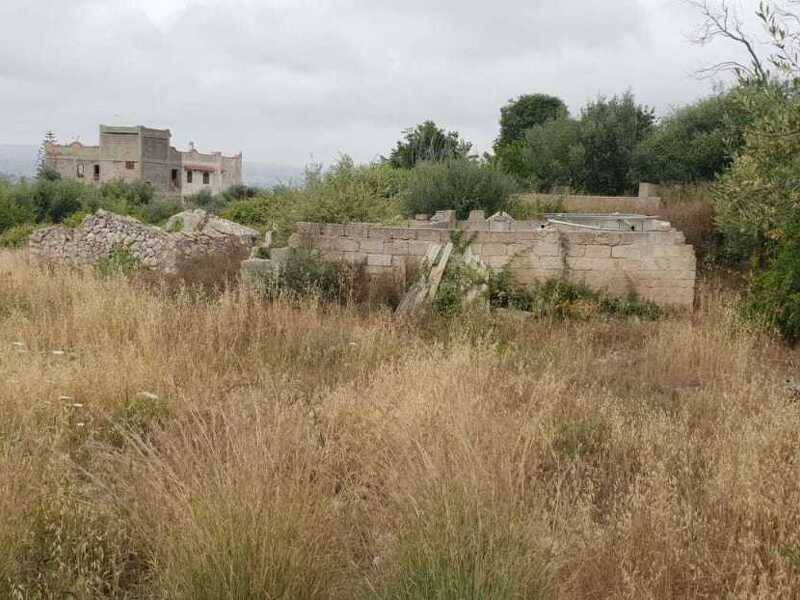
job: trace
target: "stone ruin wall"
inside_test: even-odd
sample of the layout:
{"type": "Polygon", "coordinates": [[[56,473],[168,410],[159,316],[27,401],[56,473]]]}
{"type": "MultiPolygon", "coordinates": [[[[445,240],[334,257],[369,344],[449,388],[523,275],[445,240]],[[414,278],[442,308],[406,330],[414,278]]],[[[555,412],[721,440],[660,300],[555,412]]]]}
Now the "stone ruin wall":
{"type": "Polygon", "coordinates": [[[219,233],[209,228],[204,231],[184,231],[174,232],[142,223],[132,218],[100,210],[83,222],[79,227],[71,228],[60,225],[48,227],[35,231],[30,238],[28,248],[32,257],[42,262],[51,262],[75,265],[90,265],[110,256],[115,248],[124,248],[144,266],[162,274],[179,277],[204,279],[203,274],[197,271],[207,270],[206,275],[217,277],[237,274],[242,261],[248,257],[252,247],[256,242],[257,232],[243,228],[245,235],[238,235],[227,232],[219,233]]]}
{"type": "MultiPolygon", "coordinates": [[[[686,244],[683,234],[661,220],[642,221],[642,231],[602,231],[566,225],[554,225],[539,221],[494,222],[490,219],[457,223],[471,243],[471,250],[488,268],[501,269],[508,266],[519,282],[525,285],[551,278],[563,278],[572,282],[585,284],[595,290],[623,297],[635,292],[640,298],[664,305],[691,307],[694,300],[696,261],[693,247],[686,244]]],[[[421,262],[431,243],[444,244],[450,241],[451,229],[427,223],[408,227],[387,227],[374,224],[354,224],[346,225],[301,223],[290,243],[295,247],[317,248],[325,259],[365,264],[369,274],[390,274],[403,277],[410,266],[421,262]]]]}

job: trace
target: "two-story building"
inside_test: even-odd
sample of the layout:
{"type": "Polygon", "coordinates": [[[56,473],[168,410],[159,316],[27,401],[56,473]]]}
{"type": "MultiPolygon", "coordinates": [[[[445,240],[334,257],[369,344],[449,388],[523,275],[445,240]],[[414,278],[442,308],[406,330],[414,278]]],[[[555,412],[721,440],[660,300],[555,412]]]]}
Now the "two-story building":
{"type": "Polygon", "coordinates": [[[179,151],[170,145],[171,135],[170,130],[153,129],[141,126],[129,127],[99,125],[99,146],[86,146],[77,141],[67,145],[51,144],[46,147],[45,165],[57,171],[63,178],[80,180],[92,185],[118,180],[130,182],[143,181],[150,183],[159,192],[184,196],[207,190],[212,193],[219,193],[234,185],[242,183],[242,153],[227,157],[218,152],[207,154],[198,152],[191,143],[188,152],[179,151]]]}

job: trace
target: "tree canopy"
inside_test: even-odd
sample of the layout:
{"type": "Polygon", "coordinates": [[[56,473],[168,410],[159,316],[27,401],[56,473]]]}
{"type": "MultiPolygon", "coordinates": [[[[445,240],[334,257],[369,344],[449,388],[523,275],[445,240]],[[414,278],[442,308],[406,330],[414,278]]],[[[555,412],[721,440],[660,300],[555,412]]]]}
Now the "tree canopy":
{"type": "Polygon", "coordinates": [[[458,132],[454,131],[445,132],[445,130],[440,128],[430,119],[421,124],[403,131],[403,139],[397,142],[396,146],[391,152],[388,161],[392,166],[399,168],[412,168],[420,161],[434,162],[467,157],[472,147],[471,143],[463,140],[458,132]]]}
{"type": "Polygon", "coordinates": [[[523,139],[527,130],[533,127],[542,125],[548,121],[568,116],[568,109],[562,100],[556,97],[544,94],[527,94],[511,100],[500,109],[500,133],[495,145],[496,149],[523,139]]]}

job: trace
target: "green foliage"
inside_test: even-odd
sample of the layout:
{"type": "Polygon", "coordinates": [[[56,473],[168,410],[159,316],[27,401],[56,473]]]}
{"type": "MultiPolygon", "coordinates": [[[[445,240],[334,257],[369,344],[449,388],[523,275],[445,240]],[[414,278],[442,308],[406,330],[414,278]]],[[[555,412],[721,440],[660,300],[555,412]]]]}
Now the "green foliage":
{"type": "Polygon", "coordinates": [[[715,203],[715,215],[717,226],[725,238],[728,256],[741,259],[749,258],[754,252],[769,254],[783,236],[785,227],[792,222],[800,205],[800,162],[796,159],[800,154],[800,89],[772,87],[751,90],[742,98],[749,108],[759,111],[760,117],[745,133],[745,147],[730,169],[712,189],[715,203]]]}
{"type": "Polygon", "coordinates": [[[588,104],[582,111],[580,119],[572,119],[562,112],[561,116],[528,129],[523,139],[496,149],[496,159],[502,169],[540,191],[550,191],[556,188],[566,187],[590,193],[616,195],[636,190],[638,182],[632,168],[634,155],[638,146],[651,132],[654,119],[652,110],[637,104],[630,93],[608,99],[602,98],[588,104]]]}
{"type": "Polygon", "coordinates": [[[527,130],[533,127],[542,125],[551,120],[565,118],[568,114],[568,110],[562,99],[544,94],[531,94],[523,95],[511,100],[501,108],[500,125],[500,133],[495,145],[496,150],[523,139],[527,130]]]}
{"type": "Polygon", "coordinates": [[[581,188],[590,193],[612,195],[619,195],[636,190],[639,182],[635,180],[631,171],[634,153],[639,143],[651,133],[654,120],[653,111],[636,103],[632,94],[628,92],[621,96],[615,96],[610,99],[601,98],[587,105],[582,112],[580,131],[580,138],[583,149],[583,178],[581,188]]]}
{"type": "Polygon", "coordinates": [[[131,252],[129,248],[124,245],[119,244],[114,246],[108,255],[97,262],[96,267],[97,271],[102,275],[107,276],[121,275],[126,276],[131,275],[140,269],[141,265],[140,261],[131,252]]]}
{"type": "Polygon", "coordinates": [[[12,186],[4,181],[0,181],[0,234],[7,230],[24,223],[28,223],[34,221],[34,213],[31,206],[18,202],[14,195],[12,186]]]}
{"type": "Polygon", "coordinates": [[[413,170],[404,195],[406,214],[411,215],[419,213],[432,214],[436,211],[454,209],[461,220],[467,218],[471,210],[481,209],[491,214],[504,210],[511,195],[518,190],[518,186],[512,178],[493,166],[470,160],[462,159],[436,163],[422,163],[413,170]]]}
{"type": "Polygon", "coordinates": [[[339,223],[356,222],[389,222],[400,214],[402,208],[399,195],[409,177],[409,171],[394,169],[386,165],[355,166],[350,158],[345,156],[332,170],[318,177],[311,177],[304,189],[286,188],[260,192],[257,197],[233,202],[221,213],[222,217],[263,230],[268,229],[275,231],[277,241],[285,241],[294,229],[295,223],[303,221],[339,223]]]}
{"type": "Polygon", "coordinates": [[[28,223],[14,226],[0,233],[0,248],[18,248],[23,246],[27,243],[28,239],[35,229],[35,225],[28,223]]]}
{"type": "Polygon", "coordinates": [[[784,229],[777,254],[770,262],[767,269],[754,275],[745,307],[745,314],[753,320],[779,332],[789,343],[794,344],[800,339],[800,218],[796,216],[784,229]]]}
{"type": "Polygon", "coordinates": [[[94,190],[79,182],[67,180],[58,180],[38,179],[32,190],[32,204],[35,214],[35,220],[40,223],[45,222],[60,223],[72,214],[79,211],[84,207],[86,199],[94,195],[94,190]]]}
{"type": "MultiPolygon", "coordinates": [[[[515,175],[529,181],[534,188],[543,191],[551,191],[561,188],[580,188],[585,178],[585,150],[581,138],[581,122],[568,118],[562,118],[534,127],[527,132],[524,143],[519,144],[519,156],[513,168],[516,168],[515,175]]],[[[502,165],[505,154],[500,152],[499,157],[502,165]]]]}
{"type": "Polygon", "coordinates": [[[739,89],[724,94],[710,97],[676,111],[658,124],[652,135],[641,142],[636,150],[633,161],[636,180],[660,183],[681,183],[711,181],[727,169],[744,143],[744,131],[752,119],[752,112],[746,109],[739,100],[739,89]]]}
{"type": "Polygon", "coordinates": [[[518,284],[508,269],[504,269],[499,272],[491,274],[487,281],[490,306],[500,308],[510,308],[532,313],[535,318],[562,320],[569,318],[586,319],[601,315],[616,317],[636,317],[648,320],[655,320],[661,317],[664,311],[654,303],[639,300],[633,295],[626,299],[611,297],[595,292],[584,286],[575,284],[561,279],[549,279],[535,286],[524,287],[518,284]]]}
{"type": "Polygon", "coordinates": [[[433,121],[426,121],[416,127],[404,130],[404,139],[399,141],[391,153],[388,162],[392,167],[411,169],[420,162],[434,162],[467,157],[471,148],[472,144],[462,139],[456,130],[447,132],[437,127],[433,121]]]}
{"type": "Polygon", "coordinates": [[[67,227],[74,228],[80,227],[88,216],[88,213],[81,211],[72,214],[64,220],[63,225],[67,227]]]}

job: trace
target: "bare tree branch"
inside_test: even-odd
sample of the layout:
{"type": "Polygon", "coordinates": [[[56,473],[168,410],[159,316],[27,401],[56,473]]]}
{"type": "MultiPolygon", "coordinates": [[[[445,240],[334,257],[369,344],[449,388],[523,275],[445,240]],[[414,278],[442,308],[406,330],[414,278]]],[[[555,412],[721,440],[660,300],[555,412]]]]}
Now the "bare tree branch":
{"type": "Polygon", "coordinates": [[[764,65],[764,61],[756,50],[756,42],[745,30],[742,22],[736,13],[735,9],[725,0],[713,4],[707,0],[684,0],[687,4],[697,9],[703,17],[704,21],[693,40],[700,45],[705,45],[719,38],[726,39],[742,46],[748,54],[750,61],[750,66],[748,67],[736,61],[725,61],[701,71],[701,73],[711,74],[726,71],[732,72],[740,79],[754,80],[762,83],[769,80],[769,72],[764,65]]]}

